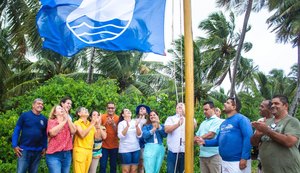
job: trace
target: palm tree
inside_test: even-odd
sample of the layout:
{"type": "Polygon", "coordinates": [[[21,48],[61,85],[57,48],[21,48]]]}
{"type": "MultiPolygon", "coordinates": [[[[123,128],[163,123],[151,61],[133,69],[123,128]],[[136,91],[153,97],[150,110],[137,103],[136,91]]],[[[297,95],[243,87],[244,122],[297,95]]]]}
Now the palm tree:
{"type": "MultiPolygon", "coordinates": [[[[221,85],[223,81],[228,74],[231,81],[233,77],[230,70],[234,61],[233,61],[236,54],[236,49],[240,36],[239,34],[234,32],[235,30],[235,18],[233,13],[230,13],[230,19],[231,20],[227,21],[223,13],[219,12],[220,13],[213,13],[205,20],[200,23],[199,28],[203,30],[207,33],[207,38],[198,38],[197,43],[201,46],[203,59],[202,62],[202,66],[204,67],[204,71],[207,73],[207,77],[208,81],[213,83],[216,86],[221,85]]],[[[257,70],[257,67],[253,67],[253,61],[242,57],[240,62],[238,65],[239,72],[237,74],[237,84],[243,86],[242,84],[244,81],[239,79],[251,79],[251,75],[253,71],[257,70]]],[[[245,52],[251,50],[253,44],[246,42],[243,47],[245,52]]]]}
{"type": "Polygon", "coordinates": [[[5,24],[9,28],[10,40],[14,46],[19,58],[24,58],[29,48],[35,48],[32,50],[41,50],[41,40],[38,34],[35,23],[35,17],[40,6],[38,2],[36,1],[11,0],[4,0],[6,1],[1,1],[0,6],[0,12],[1,18],[5,24]]]}
{"type": "Polygon", "coordinates": [[[92,83],[93,75],[94,68],[93,63],[94,65],[95,48],[89,48],[91,49],[86,49],[88,50],[87,54],[89,55],[89,61],[88,74],[86,82],[88,83],[92,83]]]}
{"type": "Polygon", "coordinates": [[[9,76],[13,74],[13,72],[11,68],[10,67],[12,61],[13,63],[13,59],[12,52],[14,52],[14,49],[12,45],[7,41],[7,36],[8,38],[7,32],[8,30],[3,28],[3,29],[0,30],[0,71],[0,77],[1,75],[0,82],[0,108],[4,108],[2,106],[2,104],[5,98],[4,96],[7,89],[7,87],[5,83],[5,81],[9,76]]]}
{"type": "MultiPolygon", "coordinates": [[[[207,79],[215,85],[221,85],[223,81],[228,73],[230,74],[230,67],[235,54],[236,53],[235,48],[237,44],[235,40],[238,40],[238,34],[234,33],[235,25],[235,18],[233,14],[234,13],[230,13],[230,19],[231,20],[227,21],[223,13],[219,12],[220,13],[213,13],[205,20],[200,23],[198,28],[204,30],[207,34],[207,38],[199,37],[197,41],[196,40],[197,44],[201,46],[203,58],[202,64],[207,72],[207,79]]],[[[228,76],[231,78],[231,75],[228,76]]]]}
{"type": "Polygon", "coordinates": [[[283,70],[275,69],[274,69],[270,71],[268,75],[263,74],[265,73],[260,72],[256,73],[255,78],[255,86],[253,86],[252,90],[257,96],[261,96],[266,99],[270,99],[275,95],[280,94],[285,95],[289,97],[292,96],[296,89],[296,82],[294,78],[289,76],[285,75],[283,70]]]}
{"type": "Polygon", "coordinates": [[[120,88],[120,92],[124,92],[128,93],[132,92],[137,93],[143,95],[150,95],[159,92],[160,88],[163,84],[169,80],[169,77],[160,73],[158,67],[162,65],[162,63],[152,62],[147,62],[143,61],[144,57],[144,54],[140,52],[116,52],[100,50],[97,50],[95,58],[97,58],[94,63],[95,72],[112,79],[116,79],[120,88]]]}
{"type": "Polygon", "coordinates": [[[236,54],[235,56],[231,83],[230,96],[234,96],[235,94],[236,77],[238,66],[240,59],[244,41],[247,30],[248,30],[247,27],[251,12],[253,4],[253,0],[248,0],[245,2],[246,1],[237,0],[231,1],[233,0],[217,0],[217,4],[221,7],[225,6],[227,9],[231,9],[232,5],[233,6],[240,9],[241,10],[245,10],[245,14],[244,18],[243,25],[239,41],[236,54]],[[244,4],[247,3],[246,8],[244,8],[243,4],[244,4]]]}
{"type": "MultiPolygon", "coordinates": [[[[240,35],[234,32],[235,26],[235,18],[233,13],[230,14],[230,21],[227,21],[223,13],[220,12],[211,14],[208,18],[200,23],[199,28],[203,30],[207,33],[207,38],[201,37],[197,38],[194,45],[194,62],[195,70],[194,74],[195,86],[195,102],[208,98],[208,93],[213,87],[221,85],[223,81],[228,74],[231,79],[230,67],[231,67],[236,53],[235,49],[237,46],[240,35]]],[[[238,77],[240,79],[252,79],[247,82],[253,81],[251,75],[253,71],[257,70],[257,67],[253,67],[253,61],[242,57],[242,60],[239,64],[240,72],[239,70],[238,77]]],[[[168,51],[173,54],[175,63],[175,69],[177,69],[175,76],[177,82],[180,83],[181,75],[183,73],[181,63],[182,58],[175,52],[180,52],[183,46],[183,41],[179,39],[175,41],[175,49],[168,51]]],[[[245,43],[243,48],[247,53],[252,47],[252,43],[245,43]]],[[[238,85],[245,88],[245,85],[241,84],[245,81],[241,80],[238,80],[238,85]]],[[[173,62],[167,65],[172,69],[173,65],[173,62]]]]}
{"type": "Polygon", "coordinates": [[[58,54],[52,51],[45,50],[40,53],[40,56],[36,62],[32,62],[27,59],[21,59],[22,65],[19,65],[18,68],[13,69],[14,74],[7,78],[5,82],[7,90],[5,94],[8,98],[8,96],[17,96],[23,94],[27,91],[31,90],[40,85],[45,81],[52,78],[56,75],[63,74],[67,76],[74,76],[79,72],[77,72],[80,66],[79,64],[78,66],[79,56],[75,56],[74,58],[69,59],[58,54]]]}
{"type": "Polygon", "coordinates": [[[297,86],[297,90],[294,97],[293,101],[290,107],[289,113],[294,116],[297,111],[298,106],[300,99],[300,21],[300,12],[299,14],[300,6],[300,1],[298,0],[293,0],[277,1],[273,0],[275,1],[270,1],[269,5],[269,9],[270,11],[274,10],[275,12],[272,16],[268,18],[267,22],[273,29],[272,31],[276,33],[277,41],[285,43],[290,42],[292,43],[294,47],[298,47],[298,63],[297,86]]]}
{"type": "MultiPolygon", "coordinates": [[[[184,38],[182,35],[181,38],[177,39],[173,44],[174,44],[174,49],[167,50],[173,55],[174,59],[167,64],[168,70],[167,74],[171,74],[172,78],[175,82],[176,86],[173,91],[175,94],[175,91],[179,97],[180,95],[183,101],[184,94],[183,90],[183,88],[185,84],[184,71],[184,67],[182,62],[184,62],[184,56],[182,56],[184,53],[184,38]],[[176,92],[176,88],[180,91],[181,92],[176,92]]],[[[207,75],[205,69],[202,62],[203,60],[202,56],[200,54],[200,48],[194,41],[193,47],[194,51],[194,67],[196,67],[194,70],[194,94],[195,104],[197,105],[202,99],[206,99],[208,96],[208,91],[214,86],[207,79],[207,75]]]]}

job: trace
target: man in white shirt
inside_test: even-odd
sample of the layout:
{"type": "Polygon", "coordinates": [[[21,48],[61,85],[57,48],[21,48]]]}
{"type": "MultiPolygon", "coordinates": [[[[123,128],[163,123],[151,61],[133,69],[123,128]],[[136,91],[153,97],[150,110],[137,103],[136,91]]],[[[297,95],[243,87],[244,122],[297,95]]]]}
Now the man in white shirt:
{"type": "MultiPolygon", "coordinates": [[[[169,116],[165,122],[165,132],[168,134],[167,139],[168,152],[167,157],[167,173],[171,173],[178,172],[180,173],[184,172],[184,162],[185,142],[185,107],[184,103],[178,103],[176,107],[176,114],[172,116],[169,116]]],[[[196,121],[195,124],[196,126],[196,121]]]]}

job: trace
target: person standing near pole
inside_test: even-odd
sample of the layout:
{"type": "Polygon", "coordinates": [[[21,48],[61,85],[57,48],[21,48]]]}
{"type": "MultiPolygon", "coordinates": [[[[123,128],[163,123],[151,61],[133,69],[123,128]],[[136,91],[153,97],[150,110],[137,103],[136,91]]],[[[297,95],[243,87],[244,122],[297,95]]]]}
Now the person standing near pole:
{"type": "MultiPolygon", "coordinates": [[[[214,103],[211,101],[206,101],[208,102],[204,102],[203,107],[204,114],[206,118],[200,125],[198,131],[196,132],[195,141],[197,141],[199,137],[203,138],[204,139],[215,139],[219,132],[219,128],[223,120],[216,116],[214,103]]],[[[221,158],[219,154],[219,148],[217,147],[209,147],[201,146],[200,144],[200,150],[199,154],[200,158],[200,164],[201,172],[204,173],[220,173],[221,171],[221,158]]]]}
{"type": "MultiPolygon", "coordinates": [[[[176,106],[176,114],[167,118],[164,125],[165,125],[165,131],[168,135],[167,136],[167,144],[168,148],[167,159],[167,173],[172,173],[176,172],[182,173],[184,172],[185,146],[185,104],[183,103],[178,103],[176,106]]],[[[196,127],[196,122],[194,118],[194,127],[196,127]]]]}
{"type": "Polygon", "coordinates": [[[227,117],[220,127],[220,131],[216,139],[205,140],[200,138],[196,141],[199,145],[210,146],[219,146],[219,153],[222,158],[222,173],[251,173],[251,160],[250,158],[252,145],[251,147],[250,139],[253,133],[250,121],[248,118],[241,114],[239,112],[241,108],[241,103],[237,98],[231,97],[226,100],[224,104],[224,111],[227,115],[227,117]]]}

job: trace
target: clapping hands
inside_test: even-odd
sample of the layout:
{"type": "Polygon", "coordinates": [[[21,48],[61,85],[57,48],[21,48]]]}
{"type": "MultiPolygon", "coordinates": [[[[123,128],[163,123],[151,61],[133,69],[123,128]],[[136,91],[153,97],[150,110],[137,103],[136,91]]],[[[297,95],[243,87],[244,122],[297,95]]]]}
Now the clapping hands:
{"type": "Polygon", "coordinates": [[[195,136],[194,138],[194,142],[198,144],[198,145],[202,145],[206,143],[205,142],[203,138],[199,136],[195,136]]]}

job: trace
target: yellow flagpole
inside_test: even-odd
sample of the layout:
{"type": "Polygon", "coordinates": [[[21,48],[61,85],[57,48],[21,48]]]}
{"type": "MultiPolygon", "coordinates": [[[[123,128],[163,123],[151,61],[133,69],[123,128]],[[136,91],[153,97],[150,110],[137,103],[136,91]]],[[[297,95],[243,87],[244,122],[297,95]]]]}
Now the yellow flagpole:
{"type": "Polygon", "coordinates": [[[185,136],[185,173],[194,173],[194,144],[193,140],[194,136],[194,120],[193,122],[194,114],[194,72],[193,59],[194,61],[193,54],[193,43],[191,14],[191,0],[184,0],[184,49],[185,71],[185,85],[186,83],[185,92],[186,117],[185,136]]]}

